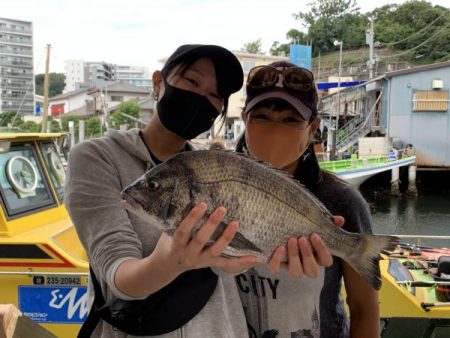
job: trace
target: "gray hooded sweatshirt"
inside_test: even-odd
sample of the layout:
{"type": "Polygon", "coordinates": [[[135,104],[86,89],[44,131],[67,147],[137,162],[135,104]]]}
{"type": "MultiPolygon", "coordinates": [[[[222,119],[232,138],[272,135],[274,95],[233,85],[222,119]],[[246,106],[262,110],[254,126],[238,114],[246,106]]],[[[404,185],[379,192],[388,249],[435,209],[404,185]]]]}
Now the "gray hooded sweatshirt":
{"type": "MultiPolygon", "coordinates": [[[[70,152],[65,197],[65,203],[81,241],[88,254],[91,266],[100,283],[106,302],[114,296],[126,300],[133,300],[118,290],[114,283],[115,271],[122,262],[131,258],[140,259],[149,255],[155,247],[162,232],[137,217],[128,213],[120,205],[120,191],[155,165],[146,146],[140,138],[138,128],[125,132],[110,130],[105,137],[89,140],[76,145],[70,152]]],[[[158,336],[167,338],[178,337],[247,337],[248,333],[245,318],[233,276],[221,273],[214,291],[208,302],[196,316],[178,330],[158,336]]],[[[91,337],[133,337],[116,329],[104,321],[100,321],[91,337]]],[[[88,284],[89,304],[93,302],[94,293],[91,283],[88,284]]],[[[188,150],[195,150],[192,144],[188,144],[188,150]]]]}

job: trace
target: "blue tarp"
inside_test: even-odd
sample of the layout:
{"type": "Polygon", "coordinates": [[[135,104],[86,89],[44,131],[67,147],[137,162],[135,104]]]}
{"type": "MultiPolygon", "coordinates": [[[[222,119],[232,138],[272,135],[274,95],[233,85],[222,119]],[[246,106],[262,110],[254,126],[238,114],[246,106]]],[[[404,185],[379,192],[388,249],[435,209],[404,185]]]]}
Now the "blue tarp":
{"type": "MultiPolygon", "coordinates": [[[[321,90],[326,90],[331,88],[335,88],[339,87],[338,82],[323,82],[321,83],[317,83],[318,89],[321,90]]],[[[365,83],[367,81],[348,81],[346,82],[342,82],[340,83],[340,87],[350,87],[365,83]]]]}

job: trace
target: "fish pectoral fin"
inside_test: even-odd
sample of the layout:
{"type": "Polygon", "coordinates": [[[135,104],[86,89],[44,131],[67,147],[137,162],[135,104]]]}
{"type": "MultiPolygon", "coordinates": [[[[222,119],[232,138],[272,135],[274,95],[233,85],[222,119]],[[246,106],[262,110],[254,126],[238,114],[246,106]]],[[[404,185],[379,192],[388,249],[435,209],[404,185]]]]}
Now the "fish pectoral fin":
{"type": "MultiPolygon", "coordinates": [[[[263,251],[259,248],[252,242],[239,232],[237,232],[234,236],[232,240],[229,244],[229,246],[237,250],[247,251],[251,251],[259,253],[263,253],[263,251]]],[[[222,222],[217,226],[216,230],[211,237],[207,244],[211,245],[214,242],[220,237],[227,226],[227,223],[222,222]]]]}
{"type": "Polygon", "coordinates": [[[252,251],[260,253],[264,252],[259,248],[252,242],[242,235],[241,233],[237,232],[232,240],[229,244],[229,246],[239,250],[246,251],[252,251]]]}

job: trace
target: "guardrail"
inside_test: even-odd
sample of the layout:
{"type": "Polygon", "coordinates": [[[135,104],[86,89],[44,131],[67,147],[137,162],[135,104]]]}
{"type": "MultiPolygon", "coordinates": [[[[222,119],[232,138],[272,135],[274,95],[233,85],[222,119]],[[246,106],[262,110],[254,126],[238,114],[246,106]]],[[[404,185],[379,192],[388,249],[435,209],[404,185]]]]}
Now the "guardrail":
{"type": "Polygon", "coordinates": [[[383,164],[388,163],[388,156],[372,156],[374,157],[360,158],[356,158],[344,160],[329,161],[319,162],[321,169],[329,170],[330,171],[337,172],[349,169],[374,166],[383,164]]]}

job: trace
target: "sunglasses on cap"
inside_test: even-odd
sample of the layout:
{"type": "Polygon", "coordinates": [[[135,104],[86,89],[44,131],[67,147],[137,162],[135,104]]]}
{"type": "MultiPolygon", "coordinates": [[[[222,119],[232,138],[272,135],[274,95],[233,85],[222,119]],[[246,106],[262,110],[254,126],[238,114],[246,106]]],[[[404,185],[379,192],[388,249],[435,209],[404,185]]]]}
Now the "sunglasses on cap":
{"type": "Polygon", "coordinates": [[[258,66],[251,69],[248,74],[247,81],[247,87],[255,89],[260,89],[272,87],[279,81],[279,75],[282,75],[283,83],[284,86],[291,89],[302,92],[310,91],[314,86],[314,77],[312,72],[304,68],[295,67],[279,69],[271,66],[258,66]]]}

